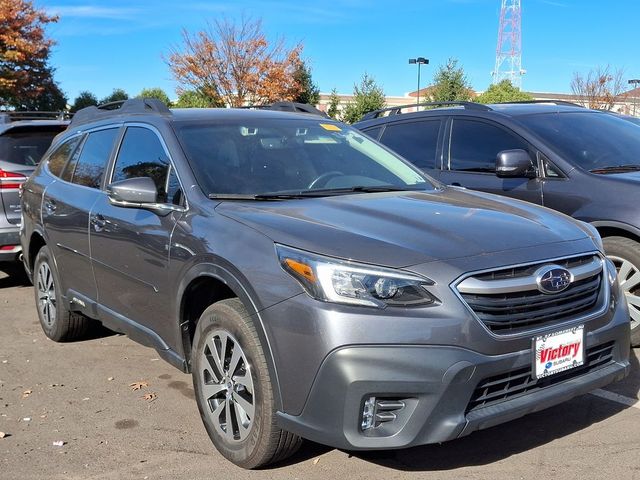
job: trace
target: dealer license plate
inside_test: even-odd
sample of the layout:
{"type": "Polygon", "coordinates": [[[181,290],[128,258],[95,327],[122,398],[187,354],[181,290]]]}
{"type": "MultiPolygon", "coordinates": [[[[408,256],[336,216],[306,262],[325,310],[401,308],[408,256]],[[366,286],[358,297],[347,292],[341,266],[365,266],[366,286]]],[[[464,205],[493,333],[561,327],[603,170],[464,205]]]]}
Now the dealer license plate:
{"type": "Polygon", "coordinates": [[[578,367],[584,364],[584,325],[546,335],[536,337],[534,340],[534,372],[536,378],[541,378],[574,368],[578,367]]]}

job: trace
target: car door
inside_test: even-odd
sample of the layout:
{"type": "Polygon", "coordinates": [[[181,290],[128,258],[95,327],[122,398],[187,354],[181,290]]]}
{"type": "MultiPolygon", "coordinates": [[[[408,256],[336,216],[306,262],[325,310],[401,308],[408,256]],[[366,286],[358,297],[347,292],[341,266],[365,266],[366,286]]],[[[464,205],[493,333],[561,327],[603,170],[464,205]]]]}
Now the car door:
{"type": "MultiPolygon", "coordinates": [[[[530,152],[531,148],[527,142],[513,132],[495,123],[481,119],[454,117],[450,120],[449,129],[448,144],[443,156],[442,171],[439,178],[443,183],[459,186],[520,199],[539,204],[542,204],[542,190],[539,178],[499,178],[495,173],[495,165],[497,154],[503,150],[520,149],[530,152]]],[[[532,168],[536,164],[532,159],[532,168]]]]}
{"type": "Polygon", "coordinates": [[[47,236],[47,241],[53,253],[60,276],[63,290],[66,296],[71,289],[74,296],[87,306],[87,300],[96,301],[97,291],[90,259],[89,232],[89,214],[94,203],[101,194],[100,189],[107,164],[111,155],[118,132],[118,128],[106,128],[90,132],[82,138],[81,145],[69,144],[74,150],[60,174],[60,178],[49,185],[43,194],[42,209],[42,220],[47,236]]]}
{"type": "MultiPolygon", "coordinates": [[[[149,333],[148,327],[165,339],[176,323],[167,321],[172,312],[168,268],[170,238],[174,227],[180,215],[181,191],[176,174],[171,165],[168,152],[158,133],[150,127],[141,125],[127,125],[115,159],[111,175],[107,183],[137,177],[151,177],[158,188],[158,202],[176,205],[176,211],[167,210],[163,213],[141,208],[117,206],[111,203],[106,193],[99,196],[91,211],[90,239],[93,265],[97,284],[101,316],[109,318],[133,337],[141,331],[149,333]],[[133,326],[133,330],[128,330],[126,326],[133,326]]],[[[149,344],[144,336],[136,336],[138,341],[149,344]]]]}
{"type": "Polygon", "coordinates": [[[438,117],[429,117],[419,120],[394,122],[387,124],[380,139],[381,143],[395,151],[434,178],[438,178],[440,173],[438,160],[442,151],[443,120],[438,117]]]}

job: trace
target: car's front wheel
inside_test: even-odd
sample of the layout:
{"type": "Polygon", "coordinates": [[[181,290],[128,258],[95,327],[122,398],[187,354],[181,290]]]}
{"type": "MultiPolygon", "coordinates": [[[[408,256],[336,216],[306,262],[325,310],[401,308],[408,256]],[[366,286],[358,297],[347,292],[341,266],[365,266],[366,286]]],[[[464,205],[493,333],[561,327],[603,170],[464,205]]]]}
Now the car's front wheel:
{"type": "Polygon", "coordinates": [[[245,468],[255,468],[284,459],[296,451],[301,443],[300,437],[280,429],[276,424],[273,388],[261,343],[254,326],[245,308],[238,299],[227,299],[213,304],[202,313],[196,328],[192,352],[192,372],[195,394],[202,419],[208,434],[218,451],[233,463],[245,468]]]}
{"type": "Polygon", "coordinates": [[[635,347],[640,347],[640,243],[624,237],[605,237],[603,240],[605,251],[609,259],[611,259],[615,265],[618,273],[618,279],[627,301],[630,313],[631,329],[631,345],[635,347]]]}
{"type": "Polygon", "coordinates": [[[36,305],[39,319],[42,329],[47,337],[57,342],[72,341],[85,335],[90,327],[90,319],[76,313],[70,312],[68,306],[63,300],[58,273],[50,251],[47,246],[43,246],[38,253],[34,262],[33,279],[36,305]]]}

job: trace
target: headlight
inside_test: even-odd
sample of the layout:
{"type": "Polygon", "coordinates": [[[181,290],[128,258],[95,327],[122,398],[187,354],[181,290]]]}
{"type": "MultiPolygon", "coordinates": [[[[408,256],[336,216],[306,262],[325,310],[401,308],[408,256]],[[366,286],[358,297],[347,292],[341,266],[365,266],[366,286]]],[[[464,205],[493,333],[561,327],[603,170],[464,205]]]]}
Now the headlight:
{"type": "Polygon", "coordinates": [[[320,256],[280,245],[276,245],[277,254],[283,269],[297,280],[305,289],[310,296],[319,300],[338,303],[361,305],[382,308],[389,306],[408,307],[423,306],[435,303],[437,299],[427,291],[427,287],[435,283],[424,277],[381,267],[372,267],[320,256]]]}

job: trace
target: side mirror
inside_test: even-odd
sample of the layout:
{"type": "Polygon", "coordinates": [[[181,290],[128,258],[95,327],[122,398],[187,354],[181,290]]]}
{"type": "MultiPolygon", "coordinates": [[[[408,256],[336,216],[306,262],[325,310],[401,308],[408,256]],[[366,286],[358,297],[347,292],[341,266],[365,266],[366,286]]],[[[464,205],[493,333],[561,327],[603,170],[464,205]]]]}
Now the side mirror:
{"type": "Polygon", "coordinates": [[[535,175],[533,166],[530,155],[527,151],[520,149],[516,149],[512,150],[505,150],[498,153],[496,160],[496,176],[503,178],[511,178],[518,177],[531,178],[535,175]]]}
{"type": "Polygon", "coordinates": [[[110,201],[115,205],[121,206],[144,207],[145,204],[156,204],[158,193],[154,181],[148,177],[136,177],[114,182],[107,186],[106,190],[110,201]]]}

